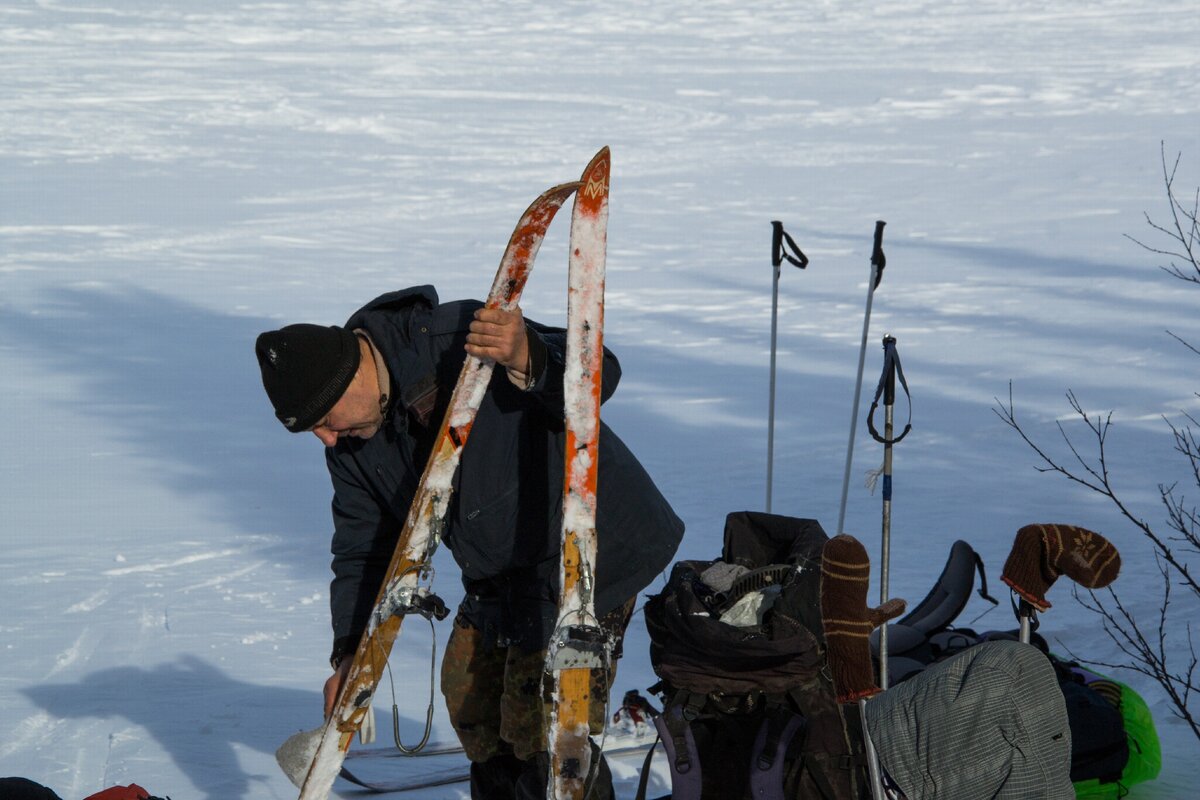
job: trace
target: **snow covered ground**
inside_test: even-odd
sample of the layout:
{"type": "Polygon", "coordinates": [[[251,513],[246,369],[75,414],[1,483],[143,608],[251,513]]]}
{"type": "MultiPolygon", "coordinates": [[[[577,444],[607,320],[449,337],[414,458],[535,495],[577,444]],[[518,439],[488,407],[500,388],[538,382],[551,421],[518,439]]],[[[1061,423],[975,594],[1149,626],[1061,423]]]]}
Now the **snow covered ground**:
{"type": "MultiPolygon", "coordinates": [[[[1144,615],[1157,607],[1157,569],[1142,540],[1088,492],[1034,471],[1034,457],[992,412],[1012,384],[1018,413],[1036,438],[1053,446],[1071,388],[1087,409],[1116,410],[1110,442],[1115,481],[1145,518],[1161,519],[1155,485],[1185,478],[1161,417],[1197,412],[1196,361],[1163,330],[1200,342],[1196,290],[1156,270],[1157,260],[1121,235],[1151,236],[1141,214],[1166,215],[1158,154],[1184,152],[1179,184],[1187,194],[1200,180],[1200,14],[1177,2],[780,2],[448,3],[371,0],[264,2],[6,0],[0,7],[0,409],[10,428],[0,465],[0,774],[33,777],[69,800],[131,780],[176,800],[295,797],[272,757],[284,737],[320,722],[319,688],[327,673],[328,486],[317,441],[283,432],[263,397],[251,348],[257,331],[294,321],[341,322],[364,301],[387,290],[430,281],[446,300],[483,294],[517,215],[543,187],[575,177],[600,144],[614,149],[606,339],[623,361],[624,382],[604,413],[645,462],[690,528],[680,556],[715,557],[726,512],[764,505],[772,218],[783,220],[813,263],[781,278],[775,511],[836,522],[874,220],[886,219],[887,274],[875,300],[866,384],[878,377],[881,334],[895,334],[914,396],[913,434],[896,448],[892,594],[920,600],[958,537],[982,551],[995,585],[1014,531],[1030,521],[1067,521],[1099,529],[1124,550],[1124,593],[1144,615]]],[[[1153,704],[1166,752],[1162,777],[1133,798],[1193,797],[1197,744],[1152,683],[1124,674],[1153,704]]],[[[393,665],[408,740],[423,720],[429,637],[422,625],[407,625],[393,665]]],[[[523,305],[531,318],[561,323],[565,306],[565,224],[550,235],[523,305]]],[[[1057,586],[1042,631],[1077,652],[1115,659],[1095,620],[1057,586]]],[[[881,455],[860,423],[847,527],[877,552],[880,502],[860,481],[881,455]]],[[[632,625],[618,689],[652,684],[643,625],[632,625]]],[[[438,586],[449,602],[460,594],[452,561],[442,558],[438,586]]],[[[439,703],[434,740],[452,739],[439,703]]],[[[420,797],[461,798],[466,791],[441,788],[420,797]]],[[[1004,609],[977,624],[1009,626],[1004,609]]]]}

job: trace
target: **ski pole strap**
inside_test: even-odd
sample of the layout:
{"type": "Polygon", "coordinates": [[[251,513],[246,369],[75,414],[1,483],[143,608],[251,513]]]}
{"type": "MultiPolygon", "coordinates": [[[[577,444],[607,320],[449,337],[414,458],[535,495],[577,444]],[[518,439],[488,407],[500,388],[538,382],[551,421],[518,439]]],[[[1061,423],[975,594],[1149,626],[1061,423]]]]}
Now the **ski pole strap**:
{"type": "Polygon", "coordinates": [[[778,268],[785,260],[801,269],[806,268],[809,262],[807,257],[796,244],[792,237],[784,230],[781,221],[772,221],[773,230],[772,247],[772,266],[778,268]]]}
{"type": "Polygon", "coordinates": [[[1040,621],[1035,607],[1023,598],[1019,598],[1010,592],[1010,604],[1015,617],[1019,620],[1023,617],[1028,617],[1031,633],[1036,632],[1040,626],[1040,621]]]}
{"type": "Polygon", "coordinates": [[[910,431],[912,410],[911,395],[908,388],[896,346],[896,340],[892,337],[886,336],[883,344],[885,353],[883,369],[868,415],[868,427],[872,436],[876,441],[885,445],[893,445],[901,441],[910,431]],[[890,389],[884,403],[888,405],[894,404],[894,387],[896,378],[898,379],[908,399],[909,409],[908,421],[902,433],[897,437],[888,439],[880,435],[873,422],[873,416],[885,389],[890,389]]]}

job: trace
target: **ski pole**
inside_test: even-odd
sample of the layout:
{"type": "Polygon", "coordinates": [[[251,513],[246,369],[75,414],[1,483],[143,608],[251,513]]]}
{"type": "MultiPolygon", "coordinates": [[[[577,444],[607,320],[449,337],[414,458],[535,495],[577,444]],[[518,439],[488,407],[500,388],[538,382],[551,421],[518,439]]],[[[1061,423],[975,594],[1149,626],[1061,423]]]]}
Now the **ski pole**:
{"type": "Polygon", "coordinates": [[[871,260],[871,276],[869,281],[856,381],[851,413],[850,429],[841,495],[837,533],[843,533],[854,444],[856,435],[857,417],[860,399],[873,296],[881,280],[886,258],[882,250],[882,238],[885,221],[878,220],[875,225],[873,249],[871,260]]]}
{"type": "Polygon", "coordinates": [[[785,260],[803,270],[808,264],[808,259],[795,243],[791,236],[784,231],[782,223],[778,221],[772,221],[773,232],[772,241],[772,256],[773,278],[769,380],[769,398],[766,495],[765,511],[771,512],[773,477],[773,449],[775,406],[778,294],[782,263],[785,260]],[[792,252],[785,252],[785,244],[792,252]]]}
{"type": "Polygon", "coordinates": [[[882,772],[877,752],[870,734],[868,723],[867,702],[869,698],[861,698],[858,702],[866,756],[868,767],[868,775],[872,800],[887,800],[883,789],[882,772]]]}
{"type": "MultiPolygon", "coordinates": [[[[895,387],[898,378],[907,395],[908,389],[896,347],[896,339],[889,334],[883,337],[884,363],[880,380],[867,419],[870,432],[873,438],[884,445],[882,508],[882,537],[880,572],[881,603],[886,603],[889,596],[889,583],[892,483],[892,466],[893,446],[904,438],[911,430],[911,398],[909,394],[909,410],[910,420],[900,436],[893,438],[894,424],[895,387]],[[885,417],[884,435],[880,436],[874,425],[873,416],[882,395],[885,417]]],[[[880,687],[886,690],[889,686],[887,624],[880,626],[879,652],[880,666],[880,687]]]]}
{"type": "Polygon", "coordinates": [[[1019,624],[1019,642],[1026,644],[1031,644],[1031,634],[1034,627],[1035,613],[1034,607],[1026,600],[1022,598],[1019,602],[1018,612],[1019,624]]]}
{"type": "Polygon", "coordinates": [[[1046,612],[1051,606],[1045,595],[1060,575],[1065,574],[1083,588],[1093,590],[1107,586],[1118,576],[1121,562],[1120,555],[1115,546],[1101,534],[1073,525],[1047,523],[1026,525],[1018,531],[1000,579],[1013,590],[1019,601],[1014,607],[1019,621],[1019,641],[1030,644],[1032,632],[1038,628],[1037,612],[1046,612]]]}
{"type": "MultiPolygon", "coordinates": [[[[884,363],[879,383],[867,419],[869,431],[874,439],[884,444],[882,538],[880,571],[881,593],[881,606],[888,602],[889,584],[891,508],[892,486],[892,447],[911,431],[911,395],[909,395],[910,419],[900,436],[893,438],[894,428],[895,385],[898,378],[907,396],[908,389],[899,358],[894,337],[886,334],[883,339],[884,363]],[[874,425],[873,416],[882,395],[884,401],[885,419],[884,435],[880,436],[874,425]]],[[[871,793],[874,800],[881,800],[885,797],[877,751],[869,736],[866,698],[860,700],[859,706],[864,732],[871,793]]],[[[880,688],[886,690],[889,685],[887,634],[887,622],[879,627],[880,688]]],[[[882,227],[881,222],[876,232],[881,235],[882,227]]]]}

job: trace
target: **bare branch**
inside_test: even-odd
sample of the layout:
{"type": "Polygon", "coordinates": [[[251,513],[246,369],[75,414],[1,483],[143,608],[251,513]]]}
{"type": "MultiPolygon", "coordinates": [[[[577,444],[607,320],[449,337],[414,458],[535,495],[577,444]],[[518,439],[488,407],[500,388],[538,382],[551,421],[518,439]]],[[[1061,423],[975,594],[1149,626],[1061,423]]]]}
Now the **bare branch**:
{"type": "Polygon", "coordinates": [[[1200,350],[1172,332],[1168,330],[1166,333],[1192,351],[1198,355],[1200,355],[1200,350]]]}
{"type": "Polygon", "coordinates": [[[1088,591],[1089,600],[1084,598],[1078,585],[1073,587],[1074,596],[1084,607],[1101,617],[1102,627],[1110,639],[1129,660],[1123,663],[1114,663],[1080,657],[1064,645],[1071,657],[1078,662],[1107,669],[1119,669],[1142,675],[1154,681],[1163,689],[1172,705],[1172,713],[1188,724],[1193,733],[1200,739],[1200,722],[1188,708],[1194,692],[1200,692],[1200,687],[1197,683],[1197,670],[1200,659],[1197,655],[1192,637],[1190,623],[1186,626],[1188,645],[1187,665],[1184,670],[1173,672],[1168,656],[1168,622],[1171,607],[1170,592],[1171,584],[1167,567],[1159,561],[1159,568],[1163,578],[1163,596],[1154,633],[1149,638],[1113,589],[1107,590],[1110,599],[1107,603],[1099,598],[1095,592],[1088,591]]]}
{"type": "Polygon", "coordinates": [[[1146,223],[1153,230],[1171,240],[1170,249],[1149,245],[1132,236],[1125,236],[1147,251],[1171,259],[1168,265],[1160,265],[1160,269],[1175,277],[1188,282],[1200,284],[1200,222],[1197,217],[1200,210],[1200,187],[1198,187],[1189,207],[1185,206],[1175,190],[1174,182],[1182,154],[1177,154],[1173,163],[1169,168],[1165,154],[1165,143],[1160,143],[1160,156],[1164,181],[1171,217],[1170,226],[1161,225],[1155,222],[1148,213],[1144,213],[1146,223]],[[1183,262],[1183,267],[1176,261],[1183,262]]]}
{"type": "Polygon", "coordinates": [[[993,408],[994,412],[1021,437],[1043,462],[1038,471],[1058,474],[1108,499],[1123,517],[1137,528],[1153,545],[1155,550],[1174,570],[1192,592],[1200,596],[1200,581],[1191,575],[1187,565],[1172,550],[1168,542],[1155,531],[1147,522],[1132,511],[1113,487],[1107,464],[1106,439],[1111,422],[1111,413],[1103,419],[1091,417],[1082,407],[1077,398],[1071,391],[1066,395],[1071,406],[1087,425],[1095,440],[1096,452],[1094,465],[1086,460],[1059,422],[1057,426],[1070,452],[1080,466],[1081,472],[1072,471],[1058,462],[1032,440],[1017,421],[1011,383],[1009,403],[1006,407],[997,399],[999,408],[993,408]]]}
{"type": "MultiPolygon", "coordinates": [[[[1174,711],[1200,741],[1200,715],[1194,715],[1188,706],[1200,691],[1200,663],[1187,614],[1172,603],[1172,590],[1183,587],[1189,594],[1189,600],[1200,599],[1200,582],[1191,574],[1189,558],[1200,556],[1200,511],[1178,482],[1157,484],[1165,515],[1165,532],[1135,514],[1115,488],[1109,468],[1108,438],[1114,414],[1089,414],[1071,390],[1065,395],[1076,417],[1084,423],[1090,436],[1069,429],[1061,420],[1055,423],[1070,458],[1058,458],[1035,441],[1017,420],[1011,380],[1007,405],[997,399],[993,410],[1041,460],[1035,467],[1040,472],[1057,474],[1104,497],[1150,544],[1163,582],[1156,621],[1138,620],[1111,587],[1104,599],[1091,591],[1085,599],[1076,585],[1075,598],[1101,620],[1102,628],[1126,661],[1118,664],[1075,659],[1102,667],[1131,671],[1159,684],[1174,711]],[[1186,633],[1186,651],[1178,639],[1186,633]]],[[[1181,156],[1168,164],[1164,143],[1160,155],[1170,217],[1168,224],[1160,224],[1144,213],[1146,225],[1166,244],[1152,245],[1127,235],[1138,247],[1170,261],[1159,268],[1186,282],[1200,285],[1200,221],[1200,187],[1186,204],[1174,186],[1181,156]]],[[[1178,425],[1163,417],[1174,438],[1174,448],[1190,469],[1192,485],[1200,492],[1200,422],[1185,411],[1180,412],[1188,424],[1178,425]]],[[[1200,349],[1168,330],[1168,334],[1198,356],[1200,349]]]]}

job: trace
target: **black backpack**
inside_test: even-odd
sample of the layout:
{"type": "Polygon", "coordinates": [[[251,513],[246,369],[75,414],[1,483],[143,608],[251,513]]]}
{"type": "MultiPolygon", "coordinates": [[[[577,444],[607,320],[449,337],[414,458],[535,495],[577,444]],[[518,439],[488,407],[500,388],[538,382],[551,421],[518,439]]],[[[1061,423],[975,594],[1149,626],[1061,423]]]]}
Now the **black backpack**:
{"type": "Polygon", "coordinates": [[[1059,660],[1051,656],[1065,700],[1072,737],[1071,771],[1070,776],[1073,782],[1095,779],[1102,783],[1119,782],[1130,756],[1129,741],[1120,707],[1120,688],[1112,682],[1099,680],[1088,683],[1076,669],[1077,665],[1059,660]]]}
{"type": "MultiPolygon", "coordinates": [[[[980,581],[979,595],[995,604],[996,600],[987,595],[986,575],[981,559],[965,541],[955,541],[941,575],[925,599],[906,616],[888,626],[889,648],[889,674],[893,685],[917,676],[928,666],[984,641],[1018,640],[1017,630],[978,632],[969,628],[954,628],[953,623],[970,598],[977,574],[980,581]]],[[[1077,663],[1065,661],[1053,655],[1043,637],[1034,632],[1030,640],[1051,662],[1065,700],[1072,739],[1070,779],[1074,782],[1095,779],[1104,784],[1119,781],[1130,756],[1129,742],[1120,706],[1120,688],[1114,683],[1094,676],[1085,681],[1085,671],[1077,663]]],[[[879,659],[877,629],[871,636],[873,657],[879,659]]]]}
{"type": "Polygon", "coordinates": [[[674,800],[717,800],[807,798],[858,800],[867,795],[858,710],[839,706],[826,664],[820,612],[820,558],[827,536],[817,521],[753,512],[736,512],[727,517],[722,558],[715,561],[683,561],[676,564],[663,591],[646,602],[645,617],[651,640],[651,662],[661,681],[654,689],[663,698],[663,713],[655,718],[671,767],[674,800]],[[753,623],[734,626],[719,619],[739,602],[771,604],[753,623]],[[731,583],[729,573],[741,573],[731,583]]]}

